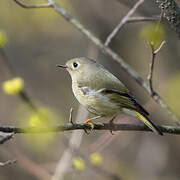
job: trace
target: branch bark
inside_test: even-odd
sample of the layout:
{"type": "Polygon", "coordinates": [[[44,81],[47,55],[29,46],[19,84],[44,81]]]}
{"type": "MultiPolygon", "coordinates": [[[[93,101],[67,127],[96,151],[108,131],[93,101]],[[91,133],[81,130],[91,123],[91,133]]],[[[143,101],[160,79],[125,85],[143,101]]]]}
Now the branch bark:
{"type": "MultiPolygon", "coordinates": [[[[51,133],[67,131],[76,130],[91,130],[91,128],[91,125],[84,123],[76,123],[72,124],[68,123],[69,124],[55,126],[49,127],[23,127],[5,126],[0,126],[0,131],[6,133],[23,133],[27,134],[42,133],[51,133]]],[[[142,124],[124,124],[126,123],[118,124],[105,123],[101,124],[97,123],[98,124],[94,124],[94,129],[92,129],[93,130],[100,130],[119,131],[152,131],[146,125],[142,124]]],[[[171,134],[176,134],[180,135],[180,127],[170,126],[158,126],[158,128],[162,131],[160,132],[171,134]]]]}

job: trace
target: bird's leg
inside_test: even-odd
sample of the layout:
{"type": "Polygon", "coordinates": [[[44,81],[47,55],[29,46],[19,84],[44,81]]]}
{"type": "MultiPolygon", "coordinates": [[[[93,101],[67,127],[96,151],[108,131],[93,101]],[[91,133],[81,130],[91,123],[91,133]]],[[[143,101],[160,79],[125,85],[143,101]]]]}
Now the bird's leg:
{"type": "Polygon", "coordinates": [[[101,118],[103,116],[95,116],[97,117],[90,118],[85,121],[85,123],[88,123],[92,121],[93,120],[101,118]]]}
{"type": "Polygon", "coordinates": [[[101,118],[103,116],[95,116],[97,117],[90,118],[85,121],[85,123],[90,125],[91,127],[92,130],[94,127],[93,123],[90,122],[93,120],[95,120],[101,118]]]}
{"type": "MultiPolygon", "coordinates": [[[[114,126],[114,121],[116,117],[115,115],[109,122],[110,125],[114,126]]],[[[112,130],[110,130],[110,132],[113,136],[114,135],[112,130]]]]}

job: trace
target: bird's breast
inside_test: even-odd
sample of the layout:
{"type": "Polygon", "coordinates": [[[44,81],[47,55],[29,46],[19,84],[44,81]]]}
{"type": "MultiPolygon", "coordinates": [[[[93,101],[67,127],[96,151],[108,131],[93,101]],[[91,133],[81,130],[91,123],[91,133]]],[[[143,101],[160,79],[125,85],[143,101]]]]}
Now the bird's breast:
{"type": "Polygon", "coordinates": [[[86,98],[83,92],[80,87],[77,87],[79,86],[75,83],[73,83],[72,86],[72,90],[74,94],[74,95],[79,102],[81,104],[85,106],[86,106],[87,102],[87,96],[86,98]]]}
{"type": "Polygon", "coordinates": [[[113,102],[106,96],[105,96],[97,91],[90,89],[87,88],[89,87],[78,87],[77,84],[72,84],[72,89],[75,96],[79,102],[81,104],[86,107],[86,109],[92,113],[97,115],[108,116],[112,116],[116,114],[121,110],[119,106],[113,102]]]}

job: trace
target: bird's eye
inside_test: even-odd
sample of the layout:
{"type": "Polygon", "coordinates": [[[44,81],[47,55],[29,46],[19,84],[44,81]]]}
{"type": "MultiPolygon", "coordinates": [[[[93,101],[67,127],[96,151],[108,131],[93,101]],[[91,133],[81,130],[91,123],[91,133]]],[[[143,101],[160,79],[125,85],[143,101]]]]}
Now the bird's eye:
{"type": "Polygon", "coordinates": [[[74,62],[73,65],[74,68],[78,67],[78,63],[74,62]]]}

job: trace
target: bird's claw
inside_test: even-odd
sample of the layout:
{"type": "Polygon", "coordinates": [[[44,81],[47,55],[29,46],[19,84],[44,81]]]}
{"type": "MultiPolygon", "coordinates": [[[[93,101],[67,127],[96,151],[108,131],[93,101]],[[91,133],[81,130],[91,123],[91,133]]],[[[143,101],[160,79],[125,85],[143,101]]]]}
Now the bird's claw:
{"type": "Polygon", "coordinates": [[[87,122],[86,120],[85,124],[90,125],[91,129],[88,131],[89,130],[85,129],[84,130],[86,134],[91,134],[89,133],[93,130],[92,129],[94,129],[94,124],[90,122],[87,122]]]}

